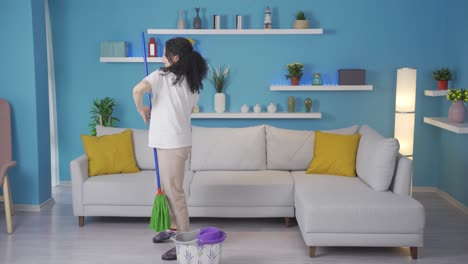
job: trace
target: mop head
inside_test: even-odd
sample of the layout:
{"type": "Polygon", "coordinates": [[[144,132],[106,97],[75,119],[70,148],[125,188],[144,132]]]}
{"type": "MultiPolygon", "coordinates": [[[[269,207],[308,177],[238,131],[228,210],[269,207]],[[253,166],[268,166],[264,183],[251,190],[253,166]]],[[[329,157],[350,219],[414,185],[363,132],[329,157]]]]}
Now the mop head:
{"type": "Polygon", "coordinates": [[[158,232],[164,231],[170,229],[170,217],[168,205],[166,196],[163,194],[157,194],[154,200],[154,201],[151,218],[150,223],[150,228],[155,231],[158,232]]]}

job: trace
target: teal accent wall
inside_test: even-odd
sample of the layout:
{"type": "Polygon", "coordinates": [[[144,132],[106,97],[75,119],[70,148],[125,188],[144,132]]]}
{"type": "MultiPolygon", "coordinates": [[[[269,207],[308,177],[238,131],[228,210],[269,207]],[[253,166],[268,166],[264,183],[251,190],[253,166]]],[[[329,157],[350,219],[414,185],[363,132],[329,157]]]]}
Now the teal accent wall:
{"type": "Polygon", "coordinates": [[[47,70],[44,18],[44,1],[24,0],[7,0],[0,3],[0,33],[2,37],[0,44],[0,56],[2,60],[0,67],[1,76],[0,81],[0,97],[6,99],[11,104],[12,117],[13,159],[17,161],[17,165],[9,173],[11,179],[12,191],[14,203],[23,204],[40,204],[51,197],[50,185],[50,157],[48,105],[47,70]]]}
{"type": "MultiPolygon", "coordinates": [[[[436,88],[431,74],[434,69],[448,65],[457,70],[456,84],[468,85],[466,36],[462,36],[467,24],[462,12],[466,7],[464,0],[454,0],[447,4],[444,0],[382,1],[369,0],[351,1],[342,0],[288,1],[219,1],[199,0],[177,1],[143,0],[130,3],[124,0],[105,1],[83,0],[49,0],[54,48],[60,165],[60,180],[70,181],[69,162],[84,153],[80,135],[88,133],[89,111],[93,98],[114,97],[117,102],[116,116],[121,120],[119,127],[145,128],[134,107],[130,90],[144,77],[143,63],[99,63],[100,42],[109,40],[130,41],[130,56],[141,56],[140,33],[150,28],[176,28],[179,10],[183,10],[187,26],[191,28],[195,7],[201,7],[202,24],[205,29],[211,27],[211,15],[216,14],[223,16],[222,28],[235,28],[235,14],[243,15],[245,28],[262,28],[265,8],[268,4],[272,9],[273,27],[291,29],[295,14],[299,9],[304,10],[314,28],[324,28],[324,35],[256,36],[191,36],[197,41],[196,48],[212,65],[231,64],[233,78],[226,91],[228,111],[238,112],[242,104],[261,104],[264,108],[271,102],[277,103],[279,112],[285,110],[288,95],[294,95],[298,104],[297,111],[304,111],[304,100],[308,97],[313,98],[313,110],[323,112],[322,120],[196,120],[193,125],[239,127],[262,124],[294,129],[323,129],[338,128],[355,124],[368,124],[387,137],[393,136],[396,70],[401,67],[414,67],[418,69],[414,161],[414,185],[440,187],[464,203],[468,202],[461,189],[466,186],[466,165],[456,159],[466,159],[466,135],[457,135],[423,123],[423,116],[441,116],[446,114],[449,105],[441,98],[424,97],[424,90],[436,88]],[[284,78],[286,64],[296,60],[305,64],[304,82],[310,81],[314,72],[321,72],[325,80],[335,80],[338,68],[364,68],[367,72],[367,83],[375,86],[372,92],[270,92],[269,85],[273,83],[288,83],[284,78]]],[[[4,59],[0,66],[0,72],[6,76],[0,80],[0,95],[11,102],[13,111],[14,156],[21,164],[12,171],[13,192],[18,203],[37,204],[50,197],[50,169],[48,109],[44,22],[42,1],[24,0],[7,0],[0,4],[1,35],[7,37],[0,44],[0,53],[4,59]]],[[[213,88],[207,80],[200,99],[201,111],[213,112],[213,88]]],[[[160,55],[163,43],[172,36],[156,36],[160,55]]],[[[160,65],[151,64],[149,70],[156,70],[160,65]]]]}
{"type": "MultiPolygon", "coordinates": [[[[468,183],[468,134],[457,134],[444,130],[440,130],[440,142],[441,150],[439,155],[437,155],[441,168],[439,179],[439,185],[440,189],[446,192],[466,206],[468,206],[468,195],[467,191],[468,183]]],[[[468,36],[465,32],[468,25],[468,18],[465,11],[468,10],[468,1],[451,1],[451,12],[449,18],[449,30],[450,34],[447,42],[450,53],[450,67],[455,70],[455,78],[451,83],[451,87],[468,89],[468,36]]],[[[453,102],[441,99],[443,107],[440,116],[447,116],[449,108],[453,102]]],[[[467,103],[464,104],[468,114],[467,103]]]]}

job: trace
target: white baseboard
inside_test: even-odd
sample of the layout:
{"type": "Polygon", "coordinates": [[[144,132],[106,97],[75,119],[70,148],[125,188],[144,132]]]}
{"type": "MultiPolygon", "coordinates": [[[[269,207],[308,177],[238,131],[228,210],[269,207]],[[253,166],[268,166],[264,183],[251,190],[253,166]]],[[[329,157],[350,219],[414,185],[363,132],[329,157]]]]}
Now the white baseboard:
{"type": "Polygon", "coordinates": [[[467,207],[463,204],[444,191],[443,191],[436,187],[413,187],[413,192],[431,192],[436,193],[438,194],[452,205],[457,208],[461,210],[464,214],[468,214],[468,207],[467,207]]]}
{"type": "MultiPolygon", "coordinates": [[[[55,200],[52,198],[49,199],[38,205],[20,204],[14,204],[14,210],[16,211],[35,212],[39,212],[44,209],[48,208],[54,205],[55,204],[55,200]]],[[[3,203],[0,207],[1,210],[4,210],[4,206],[3,203]]]]}
{"type": "Polygon", "coordinates": [[[56,186],[71,186],[72,185],[71,181],[60,181],[58,185],[56,186]]]}

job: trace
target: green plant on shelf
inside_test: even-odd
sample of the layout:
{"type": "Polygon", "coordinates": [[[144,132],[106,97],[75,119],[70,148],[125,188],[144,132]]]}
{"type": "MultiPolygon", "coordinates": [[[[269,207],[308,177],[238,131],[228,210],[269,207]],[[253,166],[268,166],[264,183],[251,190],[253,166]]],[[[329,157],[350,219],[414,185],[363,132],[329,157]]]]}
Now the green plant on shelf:
{"type": "Polygon", "coordinates": [[[451,70],[445,67],[440,69],[439,69],[433,72],[433,76],[435,80],[440,81],[447,81],[452,80],[453,76],[453,75],[451,70]]]}
{"type": "Polygon", "coordinates": [[[304,65],[302,63],[294,62],[296,63],[291,63],[287,65],[288,73],[289,74],[285,75],[286,79],[288,79],[294,77],[298,78],[299,79],[303,76],[303,72],[302,70],[304,65]]]}
{"type": "Polygon", "coordinates": [[[456,102],[459,100],[461,101],[468,102],[468,90],[462,89],[449,89],[448,92],[447,96],[446,94],[446,99],[452,101],[456,102]]]}
{"type": "Polygon", "coordinates": [[[306,20],[306,17],[303,11],[299,11],[296,15],[296,20],[306,20]]]}

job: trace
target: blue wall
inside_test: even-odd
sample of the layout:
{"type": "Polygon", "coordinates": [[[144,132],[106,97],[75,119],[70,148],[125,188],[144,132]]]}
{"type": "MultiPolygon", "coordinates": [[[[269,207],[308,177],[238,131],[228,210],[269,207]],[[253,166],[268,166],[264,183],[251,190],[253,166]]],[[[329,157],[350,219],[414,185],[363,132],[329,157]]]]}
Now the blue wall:
{"type": "MultiPolygon", "coordinates": [[[[299,36],[195,36],[196,47],[212,65],[231,64],[233,80],[226,90],[228,111],[239,111],[241,105],[260,103],[264,108],[271,101],[278,103],[280,111],[284,111],[288,95],[294,95],[299,103],[299,111],[304,111],[303,101],[307,97],[313,98],[313,110],[324,112],[322,120],[196,120],[193,125],[212,126],[245,126],[265,123],[276,126],[297,129],[327,129],[359,124],[369,124],[386,136],[393,136],[396,70],[400,67],[418,67],[415,145],[415,171],[414,186],[439,186],[467,204],[456,184],[460,182],[466,167],[447,168],[443,162],[434,162],[450,157],[449,152],[462,158],[466,151],[465,136],[456,135],[423,123],[423,116],[440,116],[446,113],[448,107],[437,98],[425,97],[422,92],[435,86],[431,74],[434,69],[448,65],[462,71],[467,52],[464,43],[453,44],[454,36],[465,31],[466,19],[449,17],[467,5],[461,0],[452,1],[448,6],[443,0],[385,1],[364,0],[356,1],[333,0],[299,1],[190,1],[176,2],[141,0],[131,6],[126,0],[102,1],[50,0],[55,66],[60,164],[60,180],[70,181],[69,162],[84,152],[79,134],[88,133],[89,111],[92,99],[113,96],[117,102],[116,116],[121,119],[120,127],[145,128],[134,108],[130,90],[144,75],[143,64],[111,64],[98,62],[100,42],[107,40],[122,40],[131,42],[131,55],[141,56],[139,33],[150,28],[175,28],[180,8],[185,11],[186,24],[190,25],[195,14],[194,7],[202,7],[203,26],[207,27],[213,13],[225,16],[223,27],[234,28],[234,14],[244,15],[245,28],[262,28],[265,5],[272,7],[274,27],[290,28],[299,7],[305,11],[314,28],[323,27],[326,34],[299,36]],[[270,83],[284,83],[285,64],[296,61],[305,62],[305,81],[310,81],[312,73],[319,72],[326,76],[334,76],[338,68],[365,68],[367,72],[367,83],[374,85],[374,92],[269,92],[270,83]],[[444,137],[455,144],[455,148],[447,147],[444,137]],[[443,178],[442,174],[453,174],[452,178],[443,178]],[[441,12],[440,5],[446,6],[447,10],[441,12]],[[462,52],[465,57],[457,58],[462,52]]],[[[7,73],[5,81],[1,80],[1,96],[12,101],[14,114],[14,133],[21,141],[15,141],[15,157],[25,163],[14,170],[14,188],[21,186],[33,186],[31,190],[16,192],[21,203],[38,204],[39,190],[47,195],[50,182],[50,170],[38,164],[50,164],[48,150],[45,145],[49,144],[44,76],[38,67],[45,59],[41,54],[42,47],[31,47],[44,40],[38,33],[42,25],[36,26],[41,14],[34,12],[44,7],[39,4],[24,0],[14,2],[10,0],[0,13],[2,36],[10,36],[1,45],[1,53],[7,62],[0,64],[0,72],[7,73]],[[34,116],[27,115],[23,111],[34,105],[34,116]],[[9,87],[25,87],[25,94],[9,87]]],[[[200,104],[202,111],[212,112],[214,88],[206,81],[205,90],[201,93],[200,104]]],[[[457,74],[457,82],[468,81],[466,71],[457,74]]],[[[161,53],[161,45],[171,36],[156,36],[161,53]]],[[[160,65],[152,64],[151,70],[157,69],[160,65]]]]}
{"type": "MultiPolygon", "coordinates": [[[[468,195],[467,191],[468,181],[468,134],[457,134],[444,130],[440,130],[440,140],[441,152],[437,156],[441,162],[440,182],[439,187],[456,199],[468,206],[468,195]]],[[[468,89],[468,34],[465,33],[468,26],[468,18],[465,11],[468,10],[468,1],[456,1],[450,2],[452,11],[449,17],[450,31],[449,45],[450,55],[450,63],[455,71],[455,78],[452,83],[452,87],[463,88],[468,89]]],[[[441,98],[443,106],[440,116],[447,116],[449,108],[453,102],[441,98]]]]}
{"type": "Polygon", "coordinates": [[[12,111],[12,118],[13,158],[19,163],[10,171],[13,199],[15,203],[24,204],[39,204],[51,197],[50,190],[50,156],[47,83],[47,65],[45,53],[44,18],[44,6],[43,1],[20,0],[7,0],[0,3],[0,33],[2,37],[0,44],[0,56],[2,60],[0,67],[1,76],[0,81],[0,97],[4,98],[10,103],[12,111]]]}
{"type": "MultiPolygon", "coordinates": [[[[106,1],[61,1],[53,0],[51,6],[53,26],[58,106],[58,117],[60,156],[60,175],[62,180],[69,180],[69,162],[83,153],[83,147],[78,135],[86,132],[90,118],[88,113],[92,98],[111,96],[117,100],[117,116],[121,119],[120,126],[143,128],[144,126],[134,108],[130,90],[144,75],[143,64],[113,64],[99,63],[99,42],[107,40],[123,40],[131,42],[132,54],[141,56],[139,34],[149,28],[176,28],[179,9],[186,10],[186,22],[189,26],[194,16],[194,7],[201,5],[205,28],[212,14],[217,13],[229,18],[227,27],[234,28],[234,14],[241,14],[252,29],[263,27],[264,8],[268,5],[272,6],[274,27],[290,28],[299,5],[305,11],[312,23],[312,27],[324,27],[325,35],[289,36],[196,36],[197,48],[213,65],[228,64],[232,66],[232,81],[226,91],[228,99],[227,107],[229,111],[239,111],[241,105],[259,103],[264,107],[271,101],[278,103],[280,111],[285,109],[288,95],[295,95],[299,105],[298,111],[304,111],[304,98],[311,97],[314,103],[313,110],[324,112],[322,120],[234,120],[198,120],[193,124],[205,126],[244,126],[265,123],[281,127],[300,129],[320,129],[335,128],[357,124],[369,124],[387,136],[393,136],[396,70],[400,67],[418,67],[418,83],[415,162],[415,185],[438,186],[438,163],[422,164],[426,160],[430,160],[434,154],[426,149],[427,142],[433,142],[438,132],[422,124],[422,117],[429,113],[435,115],[440,111],[423,99],[423,90],[432,85],[431,73],[434,68],[447,63],[446,42],[442,39],[447,36],[447,22],[434,19],[439,13],[440,0],[424,1],[337,1],[252,1],[248,4],[230,1],[186,1],[182,4],[170,5],[163,1],[142,1],[129,9],[127,1],[113,1],[110,7],[106,1]],[[284,82],[285,64],[296,61],[305,63],[305,81],[310,81],[313,71],[332,76],[340,68],[367,68],[367,83],[374,85],[375,90],[371,92],[269,92],[269,84],[279,82],[284,82]],[[433,32],[441,32],[442,37],[434,38],[433,32]]],[[[199,102],[203,111],[213,111],[214,88],[207,82],[199,102]]],[[[163,43],[169,36],[155,36],[159,43],[163,43]]],[[[153,64],[152,69],[159,67],[153,64]]]]}

